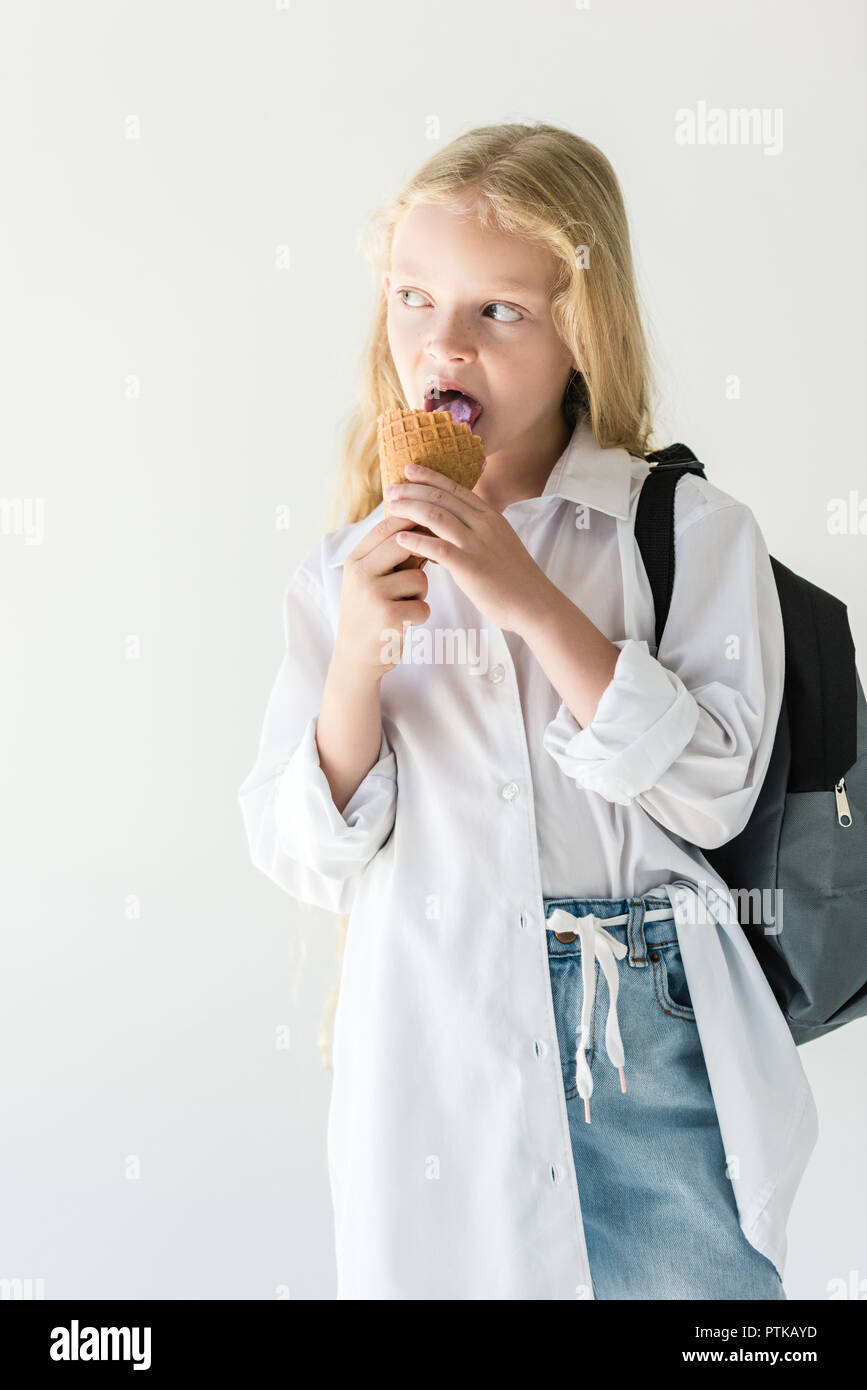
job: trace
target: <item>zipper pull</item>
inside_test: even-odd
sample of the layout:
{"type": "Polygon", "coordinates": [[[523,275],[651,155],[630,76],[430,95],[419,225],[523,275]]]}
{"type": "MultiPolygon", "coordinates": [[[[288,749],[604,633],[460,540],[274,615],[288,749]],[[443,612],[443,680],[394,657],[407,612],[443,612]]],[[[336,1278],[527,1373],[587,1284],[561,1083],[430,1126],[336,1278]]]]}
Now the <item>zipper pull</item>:
{"type": "Polygon", "coordinates": [[[852,820],[849,804],[845,792],[845,779],[841,778],[834,786],[836,798],[838,818],[838,823],[845,827],[851,826],[852,820]]]}

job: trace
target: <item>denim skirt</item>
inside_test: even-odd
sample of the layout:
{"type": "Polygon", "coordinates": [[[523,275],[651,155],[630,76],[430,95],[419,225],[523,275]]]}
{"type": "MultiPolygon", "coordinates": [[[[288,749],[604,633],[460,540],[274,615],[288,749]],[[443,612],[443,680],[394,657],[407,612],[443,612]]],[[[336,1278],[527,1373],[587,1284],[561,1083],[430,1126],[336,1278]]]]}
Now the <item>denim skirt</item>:
{"type": "Polygon", "coordinates": [[[740,1227],[734,1192],[726,1171],[726,1157],[668,897],[647,896],[615,899],[553,898],[544,900],[550,975],[572,1148],[594,1294],[598,1299],[744,1299],[785,1300],[784,1286],[774,1264],[750,1243],[740,1227]]]}

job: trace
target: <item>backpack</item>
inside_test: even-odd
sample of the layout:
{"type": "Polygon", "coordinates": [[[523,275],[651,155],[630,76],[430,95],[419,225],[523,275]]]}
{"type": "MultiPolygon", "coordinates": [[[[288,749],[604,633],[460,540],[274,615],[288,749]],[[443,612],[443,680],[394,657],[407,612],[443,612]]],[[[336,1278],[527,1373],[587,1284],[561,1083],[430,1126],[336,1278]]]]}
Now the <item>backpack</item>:
{"type": "MultiPolygon", "coordinates": [[[[784,627],[785,653],[784,692],[770,762],[757,800],[744,830],[721,847],[700,851],[733,892],[740,921],[798,1046],[867,1014],[867,705],[855,662],[855,650],[845,603],[799,576],[771,556],[784,627]],[[753,911],[757,888],[759,904],[777,901],[773,890],[782,890],[782,929],[764,927],[765,913],[753,911]]],[[[684,444],[676,443],[646,456],[651,468],[640,493],[634,531],[654,598],[657,652],[671,601],[675,565],[674,500],[678,480],[687,471],[705,477],[704,466],[684,444]]]]}

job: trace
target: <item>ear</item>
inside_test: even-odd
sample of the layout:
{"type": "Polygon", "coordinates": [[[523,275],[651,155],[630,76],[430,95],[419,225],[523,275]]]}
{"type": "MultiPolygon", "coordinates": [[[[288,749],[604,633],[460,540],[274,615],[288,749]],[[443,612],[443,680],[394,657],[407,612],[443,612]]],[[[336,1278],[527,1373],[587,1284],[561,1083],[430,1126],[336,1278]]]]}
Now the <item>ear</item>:
{"type": "Polygon", "coordinates": [[[387,297],[389,293],[391,280],[389,272],[382,272],[381,285],[384,296],[387,297]]]}

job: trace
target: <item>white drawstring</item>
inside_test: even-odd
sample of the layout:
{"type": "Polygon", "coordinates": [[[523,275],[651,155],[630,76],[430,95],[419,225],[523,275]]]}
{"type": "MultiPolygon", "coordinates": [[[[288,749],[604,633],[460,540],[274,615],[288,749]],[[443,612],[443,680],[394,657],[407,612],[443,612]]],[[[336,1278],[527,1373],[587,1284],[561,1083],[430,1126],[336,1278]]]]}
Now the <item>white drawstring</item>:
{"type": "Polygon", "coordinates": [[[592,998],[595,994],[594,963],[597,957],[608,984],[609,1005],[605,1031],[606,1050],[612,1063],[619,1071],[622,1092],[626,1092],[624,1069],[625,1058],[616,1007],[619,988],[619,979],[615,957],[622,960],[629,948],[605,929],[593,914],[577,917],[559,907],[547,917],[546,928],[562,932],[576,932],[580,940],[583,995],[580,1027],[576,1055],[577,1089],[584,1100],[585,1122],[590,1123],[589,1099],[593,1089],[592,1074],[586,1058],[586,1049],[589,1045],[590,1014],[592,998]],[[556,926],[551,927],[554,917],[561,919],[556,926]]]}

